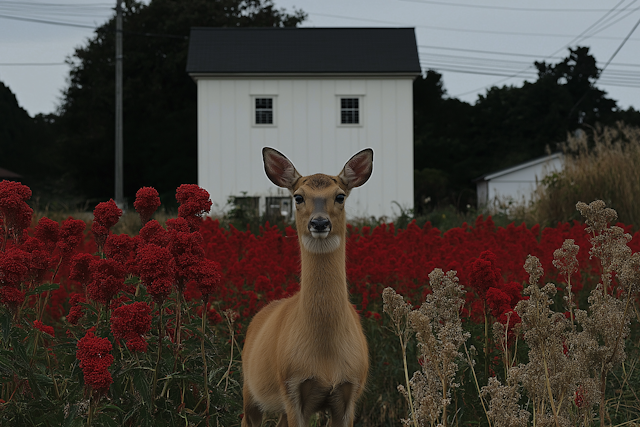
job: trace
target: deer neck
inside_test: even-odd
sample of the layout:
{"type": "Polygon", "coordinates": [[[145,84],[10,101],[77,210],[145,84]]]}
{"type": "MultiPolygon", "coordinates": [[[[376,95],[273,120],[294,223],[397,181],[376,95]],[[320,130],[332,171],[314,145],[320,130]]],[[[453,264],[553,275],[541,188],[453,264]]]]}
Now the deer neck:
{"type": "Polygon", "coordinates": [[[344,317],[348,315],[349,302],[346,278],[346,266],[345,243],[343,237],[337,250],[327,253],[313,253],[308,251],[301,242],[301,285],[300,294],[302,309],[306,316],[310,316],[310,323],[319,327],[343,321],[344,317]]]}

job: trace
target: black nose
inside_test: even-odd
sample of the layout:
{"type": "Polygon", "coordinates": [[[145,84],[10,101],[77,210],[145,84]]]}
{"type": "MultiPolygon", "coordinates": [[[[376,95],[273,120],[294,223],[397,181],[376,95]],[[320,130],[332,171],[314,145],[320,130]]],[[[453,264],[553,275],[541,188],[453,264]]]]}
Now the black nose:
{"type": "Polygon", "coordinates": [[[328,219],[324,218],[315,218],[310,221],[310,225],[313,230],[313,231],[320,232],[324,231],[330,228],[330,222],[328,219]]]}

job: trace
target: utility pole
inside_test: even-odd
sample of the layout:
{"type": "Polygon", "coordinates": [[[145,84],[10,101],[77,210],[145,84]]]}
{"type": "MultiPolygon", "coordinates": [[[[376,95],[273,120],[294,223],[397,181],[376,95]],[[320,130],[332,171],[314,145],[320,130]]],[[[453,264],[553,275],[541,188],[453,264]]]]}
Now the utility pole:
{"type": "Polygon", "coordinates": [[[115,56],[116,62],[116,91],[115,132],[115,201],[119,208],[124,208],[123,183],[123,55],[122,42],[123,24],[121,0],[116,0],[116,52],[115,56]]]}

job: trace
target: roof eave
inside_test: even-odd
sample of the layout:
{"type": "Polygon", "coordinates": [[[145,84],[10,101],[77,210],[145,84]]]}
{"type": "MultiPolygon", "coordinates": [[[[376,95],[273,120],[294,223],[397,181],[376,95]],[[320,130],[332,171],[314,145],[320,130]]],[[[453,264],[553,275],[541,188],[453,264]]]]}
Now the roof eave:
{"type": "Polygon", "coordinates": [[[532,166],[542,163],[548,162],[554,159],[559,158],[563,158],[563,153],[558,152],[553,154],[535,159],[512,167],[484,175],[477,178],[472,181],[474,182],[487,181],[507,174],[513,172],[532,166]]]}
{"type": "Polygon", "coordinates": [[[329,77],[352,78],[373,78],[377,77],[396,78],[415,78],[422,73],[416,72],[407,71],[408,72],[344,72],[340,73],[336,72],[245,72],[225,72],[221,73],[211,72],[187,72],[195,80],[203,78],[293,78],[301,78],[320,77],[325,78],[329,77]]]}

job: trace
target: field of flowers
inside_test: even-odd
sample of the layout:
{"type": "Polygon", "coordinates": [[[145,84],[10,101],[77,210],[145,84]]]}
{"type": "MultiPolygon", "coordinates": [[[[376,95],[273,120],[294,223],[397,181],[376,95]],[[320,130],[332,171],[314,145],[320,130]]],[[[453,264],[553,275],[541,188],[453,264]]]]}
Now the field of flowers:
{"type": "MultiPolygon", "coordinates": [[[[177,189],[178,217],[163,225],[151,218],[161,202],[153,188],[141,188],[133,205],[140,215],[140,232],[134,236],[110,232],[123,213],[112,200],[97,205],[92,224],[70,218],[60,223],[44,218],[32,224],[29,188],[18,183],[2,180],[0,188],[0,425],[239,425],[241,417],[240,354],[244,330],[255,313],[271,301],[292,295],[299,289],[299,249],[295,229],[264,225],[256,235],[202,216],[212,206],[207,192],[192,184],[177,189]]],[[[478,217],[477,222],[443,232],[428,225],[395,229],[394,224],[348,229],[347,273],[352,301],[361,314],[370,347],[372,368],[367,393],[360,405],[358,426],[396,425],[413,410],[407,372],[419,371],[434,361],[425,356],[423,333],[414,344],[408,319],[403,330],[394,329],[402,321],[384,314],[383,294],[388,287],[407,300],[407,314],[426,301],[437,301],[437,283],[448,283],[453,309],[468,339],[466,355],[457,353],[453,377],[459,386],[444,389],[444,425],[499,425],[488,418],[491,378],[508,381],[510,367],[527,362],[533,344],[527,340],[527,319],[519,319],[528,301],[537,298],[526,285],[553,283],[540,299],[548,309],[574,322],[573,313],[587,309],[606,272],[613,278],[603,294],[619,297],[625,292],[615,271],[593,249],[602,230],[581,222],[565,223],[549,228],[518,226],[496,227],[490,217],[478,217]],[[577,267],[568,268],[556,252],[560,247],[572,252],[577,267]],[[500,329],[493,324],[502,325],[506,341],[489,331],[500,329]],[[397,392],[397,384],[405,384],[404,394],[397,392]],[[431,274],[436,269],[455,273],[431,274]],[[397,334],[405,339],[399,347],[397,334]],[[529,255],[540,261],[534,265],[529,255]]],[[[627,342],[628,358],[614,359],[601,394],[608,410],[597,412],[599,398],[585,402],[587,394],[576,384],[549,399],[554,417],[535,425],[559,425],[560,406],[570,412],[588,408],[585,426],[596,420],[602,425],[640,417],[640,401],[637,396],[638,330],[629,320],[638,313],[637,287],[629,288],[629,305],[620,320],[620,340],[627,342]]],[[[640,232],[623,239],[631,254],[640,250],[640,232]]],[[[524,405],[535,396],[513,389],[514,402],[524,405]]],[[[618,237],[634,230],[622,224],[618,237]]],[[[325,425],[322,415],[315,423],[325,425]]]]}

